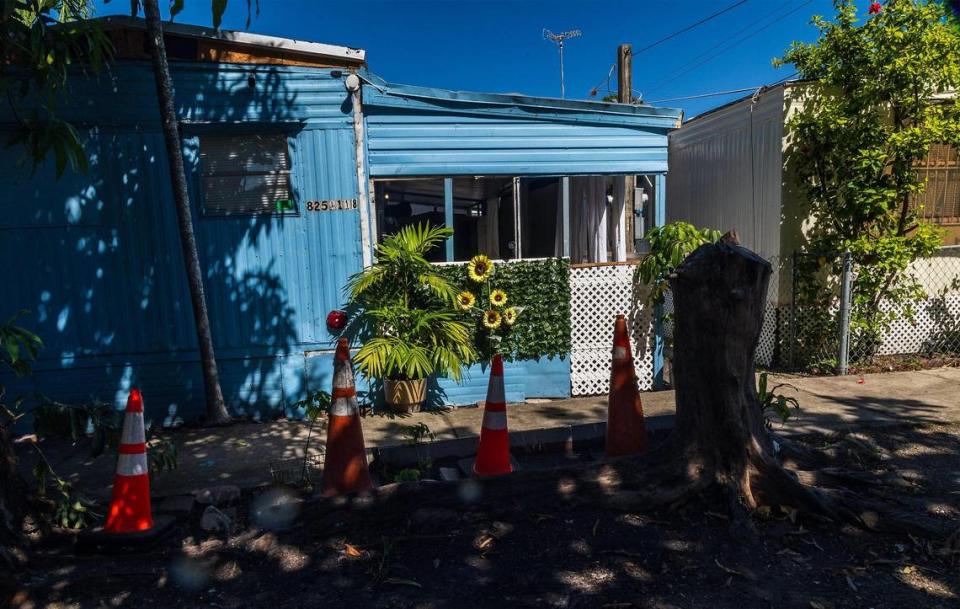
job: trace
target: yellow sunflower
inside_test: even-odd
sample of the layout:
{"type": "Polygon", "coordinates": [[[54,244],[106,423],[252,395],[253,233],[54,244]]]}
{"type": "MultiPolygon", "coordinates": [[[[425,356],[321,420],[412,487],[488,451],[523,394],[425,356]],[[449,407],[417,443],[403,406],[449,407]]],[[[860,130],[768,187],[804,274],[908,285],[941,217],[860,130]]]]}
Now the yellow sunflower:
{"type": "Polygon", "coordinates": [[[500,327],[501,323],[501,316],[499,312],[492,310],[488,310],[484,313],[483,322],[484,326],[490,330],[494,330],[500,327]]]}
{"type": "Polygon", "coordinates": [[[494,268],[492,263],[488,257],[484,255],[477,255],[472,258],[467,265],[468,275],[474,282],[482,283],[492,276],[494,268]]]}
{"type": "Polygon", "coordinates": [[[456,300],[457,306],[462,310],[466,311],[472,308],[476,300],[475,295],[468,291],[462,291],[457,295],[456,300]]]}
{"type": "Polygon", "coordinates": [[[514,307],[509,307],[503,311],[502,317],[504,322],[508,326],[512,326],[516,321],[518,313],[517,309],[514,307]]]}
{"type": "Polygon", "coordinates": [[[493,306],[500,307],[504,306],[508,301],[507,295],[504,291],[499,289],[496,289],[491,292],[490,297],[490,301],[493,306]]]}

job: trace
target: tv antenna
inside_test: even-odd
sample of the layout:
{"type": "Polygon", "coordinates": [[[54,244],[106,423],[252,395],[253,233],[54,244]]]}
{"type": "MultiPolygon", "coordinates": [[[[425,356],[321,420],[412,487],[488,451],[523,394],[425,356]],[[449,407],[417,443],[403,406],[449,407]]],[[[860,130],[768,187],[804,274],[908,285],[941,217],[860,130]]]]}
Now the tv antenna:
{"type": "Polygon", "coordinates": [[[545,39],[555,43],[558,48],[560,60],[560,76],[561,98],[565,98],[564,73],[563,59],[564,45],[564,41],[570,39],[580,37],[582,34],[580,30],[573,30],[557,34],[548,29],[544,28],[542,32],[545,39]]]}

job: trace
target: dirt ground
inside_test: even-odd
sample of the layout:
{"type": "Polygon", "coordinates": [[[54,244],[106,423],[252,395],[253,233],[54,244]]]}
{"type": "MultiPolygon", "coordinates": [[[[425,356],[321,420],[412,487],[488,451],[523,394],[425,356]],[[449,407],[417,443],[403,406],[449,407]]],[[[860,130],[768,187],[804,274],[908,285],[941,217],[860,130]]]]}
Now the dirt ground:
{"type": "MultiPolygon", "coordinates": [[[[263,494],[242,499],[236,532],[229,536],[210,536],[189,525],[180,526],[162,545],[147,553],[124,556],[75,556],[55,546],[39,553],[12,605],[19,609],[47,607],[407,607],[438,608],[483,607],[716,608],[954,608],[960,606],[960,539],[955,535],[933,540],[883,534],[781,516],[755,517],[756,533],[732,532],[727,517],[701,503],[667,513],[624,513],[582,506],[511,504],[489,511],[454,511],[424,507],[413,513],[404,526],[359,526],[348,514],[334,519],[311,517],[309,500],[298,513],[264,509],[264,502],[276,502],[277,497],[263,494]]],[[[947,531],[960,528],[960,425],[927,421],[863,432],[854,442],[863,449],[852,453],[844,465],[874,472],[897,472],[902,484],[862,490],[942,520],[947,531]]],[[[473,481],[460,488],[465,503],[484,489],[473,481]]],[[[838,438],[815,433],[804,438],[815,446],[836,442],[838,438]]]]}

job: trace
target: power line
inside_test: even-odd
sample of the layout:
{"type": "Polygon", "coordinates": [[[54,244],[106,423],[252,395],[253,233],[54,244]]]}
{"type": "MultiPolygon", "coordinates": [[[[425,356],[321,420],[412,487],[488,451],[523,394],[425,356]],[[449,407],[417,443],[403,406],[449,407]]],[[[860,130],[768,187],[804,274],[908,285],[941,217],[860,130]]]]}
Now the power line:
{"type": "MultiPolygon", "coordinates": [[[[711,20],[744,4],[750,0],[739,0],[733,4],[694,23],[670,34],[636,51],[631,52],[633,56],[655,47],[662,43],[674,38],[711,20]]],[[[600,80],[597,85],[590,89],[589,95],[592,97],[596,96],[601,86],[606,82],[609,93],[609,81],[617,64],[611,64],[607,76],[600,80]]]]}
{"type": "Polygon", "coordinates": [[[635,57],[638,54],[655,47],[662,43],[682,34],[703,24],[725,13],[730,11],[747,2],[749,0],[740,0],[733,4],[678,31],[672,33],[632,53],[635,57]]]}
{"type": "Polygon", "coordinates": [[[755,91],[761,89],[767,85],[761,85],[757,86],[707,93],[685,96],[674,97],[648,101],[644,102],[648,104],[653,104],[677,101],[688,100],[718,96],[755,91]]]}
{"type": "Polygon", "coordinates": [[[810,4],[813,0],[806,1],[752,32],[728,45],[731,39],[773,16],[777,11],[772,12],[753,22],[726,40],[711,47],[699,55],[672,76],[659,82],[647,90],[647,93],[654,91],[709,62],[776,24],[810,4]],[[708,55],[710,56],[702,61],[697,61],[708,55]],[[718,52],[712,53],[719,48],[718,52]]]}
{"type": "Polygon", "coordinates": [[[783,83],[799,74],[795,71],[793,74],[772,83],[750,87],[692,95],[652,100],[645,103],[651,104],[704,98],[738,93],[742,93],[754,91],[758,91],[766,87],[774,86],[783,83]]]}

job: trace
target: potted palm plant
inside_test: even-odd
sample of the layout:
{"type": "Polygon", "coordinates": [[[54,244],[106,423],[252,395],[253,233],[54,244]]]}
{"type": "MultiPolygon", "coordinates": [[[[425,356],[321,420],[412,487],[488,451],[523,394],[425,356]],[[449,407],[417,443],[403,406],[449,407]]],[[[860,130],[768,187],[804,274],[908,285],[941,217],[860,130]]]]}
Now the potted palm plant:
{"type": "Polygon", "coordinates": [[[432,375],[447,376],[459,382],[463,367],[477,360],[470,328],[460,318],[455,308],[457,291],[424,256],[452,235],[452,229],[421,224],[406,226],[377,245],[377,263],[350,278],[348,286],[352,316],[345,333],[362,340],[362,346],[354,359],[357,369],[368,378],[382,380],[387,404],[394,411],[417,412],[426,396],[427,379],[432,375]]]}

